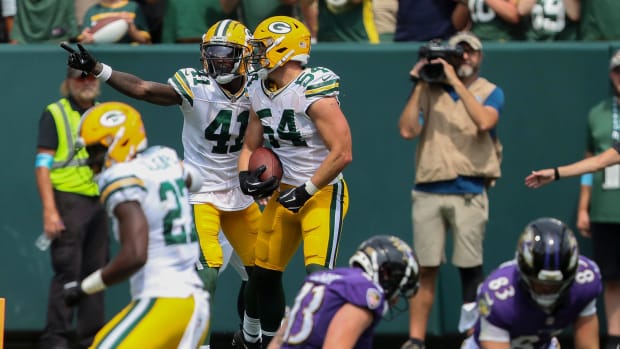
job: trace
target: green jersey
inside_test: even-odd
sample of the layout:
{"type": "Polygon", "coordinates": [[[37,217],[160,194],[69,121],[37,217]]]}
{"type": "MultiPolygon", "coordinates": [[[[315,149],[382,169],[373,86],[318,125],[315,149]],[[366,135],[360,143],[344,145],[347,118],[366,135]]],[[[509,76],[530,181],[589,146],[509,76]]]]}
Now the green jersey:
{"type": "Polygon", "coordinates": [[[282,15],[292,17],[297,17],[297,6],[282,4],[280,0],[240,0],[240,8],[238,8],[239,17],[249,30],[253,32],[257,25],[265,19],[273,16],[282,15]]]}
{"type": "Polygon", "coordinates": [[[505,41],[524,40],[524,32],[522,24],[511,24],[506,22],[496,14],[496,12],[488,6],[484,0],[468,0],[468,6],[472,22],[472,31],[480,40],[505,41]]]}
{"type": "Polygon", "coordinates": [[[174,0],[167,3],[166,11],[163,24],[162,39],[162,43],[174,43],[178,41],[200,41],[204,33],[216,22],[227,18],[222,9],[219,0],[203,0],[199,1],[189,0],[174,0]]]}
{"type": "Polygon", "coordinates": [[[582,9],[580,33],[582,40],[620,40],[620,8],[620,1],[616,0],[582,0],[582,9]]]}
{"type": "Polygon", "coordinates": [[[15,20],[11,34],[11,39],[20,44],[31,43],[57,43],[70,40],[78,35],[77,22],[75,18],[75,9],[73,0],[21,0],[16,2],[16,11],[15,20]]]}
{"type": "MultiPolygon", "coordinates": [[[[605,223],[620,223],[620,193],[620,186],[617,181],[612,179],[613,168],[620,165],[613,165],[604,170],[593,173],[592,191],[590,202],[590,219],[592,222],[605,223]]],[[[588,117],[587,150],[595,155],[600,153],[608,149],[612,146],[612,139],[613,107],[612,98],[608,98],[594,106],[590,111],[588,117]]]]}
{"type": "Polygon", "coordinates": [[[564,5],[563,0],[537,0],[531,11],[530,15],[525,20],[526,30],[525,34],[527,39],[535,41],[560,40],[577,40],[577,23],[570,20],[567,16],[564,5]]]}
{"type": "MultiPolygon", "coordinates": [[[[93,27],[96,23],[96,22],[105,18],[109,18],[119,16],[119,14],[133,18],[133,21],[138,30],[149,33],[147,21],[138,3],[131,1],[124,1],[112,6],[107,6],[100,3],[94,5],[87,10],[84,16],[83,23],[83,27],[93,27]]],[[[127,33],[126,35],[117,42],[121,43],[130,43],[134,41],[127,33]]]]}
{"type": "Polygon", "coordinates": [[[372,0],[363,0],[361,4],[352,4],[344,6],[342,9],[334,9],[328,6],[325,0],[319,0],[319,21],[317,38],[319,42],[362,42],[379,43],[379,37],[375,24],[372,4],[372,0]]]}

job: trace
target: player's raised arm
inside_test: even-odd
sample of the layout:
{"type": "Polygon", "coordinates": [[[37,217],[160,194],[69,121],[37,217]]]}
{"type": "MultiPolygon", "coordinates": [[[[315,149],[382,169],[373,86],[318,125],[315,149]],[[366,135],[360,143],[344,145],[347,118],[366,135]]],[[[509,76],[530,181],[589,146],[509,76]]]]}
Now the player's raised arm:
{"type": "Polygon", "coordinates": [[[61,47],[70,53],[66,64],[71,67],[93,75],[98,79],[105,82],[116,90],[130,97],[141,100],[160,105],[180,105],[182,101],[181,97],[176,92],[172,86],[157,82],[144,80],[132,74],[119,71],[115,71],[109,66],[104,63],[100,62],[87,50],[81,44],[77,44],[79,51],[75,50],[66,43],[61,43],[61,47]]]}

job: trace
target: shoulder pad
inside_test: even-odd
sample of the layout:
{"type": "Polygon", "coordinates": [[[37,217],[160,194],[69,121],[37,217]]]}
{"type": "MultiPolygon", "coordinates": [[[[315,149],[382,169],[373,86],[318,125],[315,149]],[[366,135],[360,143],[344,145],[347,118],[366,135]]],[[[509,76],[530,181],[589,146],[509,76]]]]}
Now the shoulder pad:
{"type": "Polygon", "coordinates": [[[138,187],[144,189],[146,192],[146,187],[144,181],[139,177],[135,175],[135,171],[133,169],[132,162],[128,162],[126,163],[122,163],[116,164],[105,170],[99,182],[100,192],[100,200],[105,203],[110,195],[122,189],[130,187],[138,187]]]}
{"type": "Polygon", "coordinates": [[[304,86],[306,97],[321,96],[337,96],[339,92],[339,76],[327,68],[319,67],[308,68],[296,79],[295,83],[304,86]]]}
{"type": "Polygon", "coordinates": [[[194,95],[193,88],[199,84],[206,85],[210,85],[210,78],[205,74],[203,70],[197,70],[193,68],[182,68],[177,71],[167,82],[180,94],[182,98],[188,101],[192,106],[193,104],[194,95]]]}

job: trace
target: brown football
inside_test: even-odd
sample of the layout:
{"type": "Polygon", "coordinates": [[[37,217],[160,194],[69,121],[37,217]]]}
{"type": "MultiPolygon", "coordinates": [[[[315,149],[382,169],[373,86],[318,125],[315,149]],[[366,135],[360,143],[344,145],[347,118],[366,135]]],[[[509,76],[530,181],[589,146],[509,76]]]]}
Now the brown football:
{"type": "Polygon", "coordinates": [[[279,158],[271,149],[264,147],[258,147],[252,154],[249,160],[249,171],[253,171],[262,165],[266,165],[266,169],[259,178],[263,181],[267,180],[273,176],[275,176],[279,182],[283,176],[283,171],[281,163],[279,158]]]}

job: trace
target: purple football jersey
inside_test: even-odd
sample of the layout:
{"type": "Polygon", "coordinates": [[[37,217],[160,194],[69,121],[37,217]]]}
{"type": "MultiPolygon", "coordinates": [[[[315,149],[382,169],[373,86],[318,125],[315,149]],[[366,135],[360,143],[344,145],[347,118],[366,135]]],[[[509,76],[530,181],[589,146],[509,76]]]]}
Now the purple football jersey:
{"type": "Polygon", "coordinates": [[[372,343],[374,331],[384,313],[387,311],[388,306],[381,287],[375,283],[358,268],[338,268],[328,271],[316,272],[307,276],[295,299],[295,303],[289,315],[289,323],[284,334],[284,342],[281,348],[322,348],[329,325],[336,312],[344,305],[349,303],[372,312],[374,316],[373,324],[364,331],[356,343],[355,348],[372,348],[372,343]]]}
{"type": "MultiPolygon", "coordinates": [[[[591,302],[597,298],[602,289],[601,276],[597,265],[588,258],[580,256],[578,268],[574,281],[561,299],[556,309],[551,313],[546,313],[531,297],[529,293],[520,283],[519,273],[516,261],[510,261],[503,264],[488,276],[478,290],[478,306],[480,315],[493,325],[508,331],[512,348],[548,348],[551,339],[576,321],[582,312],[591,302]]],[[[480,327],[480,318],[476,323],[474,335],[475,340],[479,345],[480,327]]]]}

